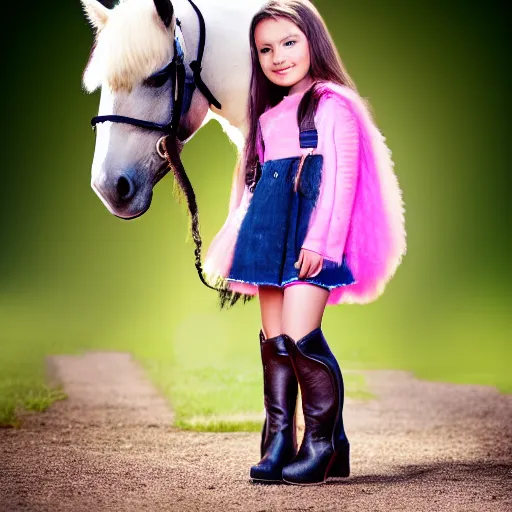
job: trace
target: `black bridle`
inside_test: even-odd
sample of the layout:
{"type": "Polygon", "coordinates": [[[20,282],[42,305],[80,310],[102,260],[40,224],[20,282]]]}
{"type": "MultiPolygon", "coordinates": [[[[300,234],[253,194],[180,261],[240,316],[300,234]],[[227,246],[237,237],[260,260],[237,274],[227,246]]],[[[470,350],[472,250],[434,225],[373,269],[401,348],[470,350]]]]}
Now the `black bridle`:
{"type": "Polygon", "coordinates": [[[172,97],[174,101],[171,119],[168,124],[160,124],[124,116],[114,115],[95,116],[91,120],[91,124],[94,130],[97,124],[108,121],[112,122],[130,124],[145,129],[161,132],[167,135],[177,136],[178,129],[181,119],[189,110],[193,93],[196,86],[209,102],[221,110],[221,105],[201,79],[201,63],[203,56],[205,44],[205,24],[201,12],[193,2],[189,0],[198,17],[200,30],[197,57],[195,61],[190,62],[189,66],[192,71],[192,76],[186,74],[184,59],[184,53],[176,33],[178,29],[184,42],[180,19],[176,18],[174,38],[174,55],[172,61],[162,70],[157,73],[158,77],[166,76],[171,80],[172,88],[172,97]]]}

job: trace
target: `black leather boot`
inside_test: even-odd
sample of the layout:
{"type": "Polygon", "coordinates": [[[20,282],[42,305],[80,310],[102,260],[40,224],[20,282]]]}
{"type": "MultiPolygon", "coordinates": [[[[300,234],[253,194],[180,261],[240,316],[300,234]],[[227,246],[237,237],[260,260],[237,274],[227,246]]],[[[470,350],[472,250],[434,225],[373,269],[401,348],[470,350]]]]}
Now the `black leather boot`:
{"type": "Polygon", "coordinates": [[[305,433],[299,452],[292,462],[283,468],[282,476],[284,482],[303,485],[323,483],[329,477],[348,477],[350,472],[349,465],[349,443],[344,430],[342,415],[344,396],[344,389],[341,371],[335,358],[328,346],[319,326],[296,343],[289,336],[283,335],[286,347],[293,364],[301,390],[303,410],[305,422],[305,433]]]}
{"type": "Polygon", "coordinates": [[[264,381],[264,400],[266,412],[266,417],[262,433],[261,450],[261,461],[256,465],[251,467],[250,474],[252,479],[270,482],[277,481],[282,481],[282,470],[285,465],[291,462],[297,451],[294,419],[298,390],[298,385],[293,366],[285,346],[283,335],[272,338],[266,339],[260,330],[260,344],[264,381]]]}

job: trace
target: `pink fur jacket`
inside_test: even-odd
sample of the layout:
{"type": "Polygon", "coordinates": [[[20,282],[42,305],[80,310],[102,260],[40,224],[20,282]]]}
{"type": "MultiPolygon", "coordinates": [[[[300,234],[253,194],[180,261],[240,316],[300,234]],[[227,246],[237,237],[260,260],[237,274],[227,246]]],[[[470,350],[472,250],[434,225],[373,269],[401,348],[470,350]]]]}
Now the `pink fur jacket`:
{"type": "MultiPolygon", "coordinates": [[[[406,250],[406,239],[404,221],[404,209],[399,185],[393,170],[391,155],[384,138],[373,122],[362,99],[352,89],[330,82],[323,82],[319,84],[322,94],[315,116],[315,122],[318,132],[318,147],[315,152],[323,155],[322,181],[317,205],[311,217],[303,248],[320,253],[326,259],[341,263],[344,254],[356,283],[331,290],[327,304],[356,303],[364,304],[376,300],[383,292],[386,284],[393,276],[406,250]]],[[[279,104],[262,114],[260,121],[265,148],[264,155],[260,149],[260,161],[298,156],[306,150],[300,148],[297,121],[297,108],[303,93],[297,93],[285,97],[279,104]]],[[[210,245],[205,261],[205,272],[214,283],[218,277],[228,277],[239,228],[249,205],[252,195],[243,183],[244,176],[235,176],[231,193],[229,214],[222,228],[210,245]]],[[[257,294],[257,286],[229,281],[229,289],[252,295],[257,294]]]]}

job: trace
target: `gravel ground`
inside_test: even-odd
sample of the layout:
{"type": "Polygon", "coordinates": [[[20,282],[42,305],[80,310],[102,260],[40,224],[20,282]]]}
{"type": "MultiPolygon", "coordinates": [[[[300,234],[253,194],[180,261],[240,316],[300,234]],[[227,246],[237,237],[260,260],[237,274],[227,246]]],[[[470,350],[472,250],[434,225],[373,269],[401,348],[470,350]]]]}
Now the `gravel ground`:
{"type": "Polygon", "coordinates": [[[205,433],[183,432],[169,426],[173,414],[147,381],[142,371],[126,353],[91,353],[80,356],[57,356],[48,361],[51,375],[64,384],[70,399],[56,404],[42,414],[26,415],[21,429],[0,429],[0,511],[182,511],[206,510],[251,511],[512,511],[512,396],[499,394],[494,388],[420,381],[403,371],[364,371],[370,390],[378,399],[367,401],[346,400],[346,427],[352,450],[352,476],[347,479],[329,479],[325,485],[305,487],[251,483],[248,474],[250,465],[258,461],[259,435],[254,433],[205,433]]]}

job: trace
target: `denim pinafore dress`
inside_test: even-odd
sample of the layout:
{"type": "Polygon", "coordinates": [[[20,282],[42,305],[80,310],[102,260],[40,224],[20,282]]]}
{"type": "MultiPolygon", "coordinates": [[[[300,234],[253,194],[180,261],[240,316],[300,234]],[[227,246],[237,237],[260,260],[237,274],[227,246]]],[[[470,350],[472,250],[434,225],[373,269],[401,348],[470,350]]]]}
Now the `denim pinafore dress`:
{"type": "Polygon", "coordinates": [[[322,173],[323,155],[312,153],[318,144],[318,134],[316,129],[303,130],[301,126],[300,135],[300,148],[311,148],[310,152],[304,156],[291,157],[265,161],[261,169],[261,175],[254,189],[254,193],[238,233],[231,269],[227,280],[252,284],[282,287],[297,281],[314,284],[329,290],[342,286],[353,284],[355,280],[343,257],[341,265],[324,258],[322,269],[314,278],[298,279],[299,270],[294,265],[298,259],[301,248],[306,236],[310,218],[318,199],[322,173]]]}

